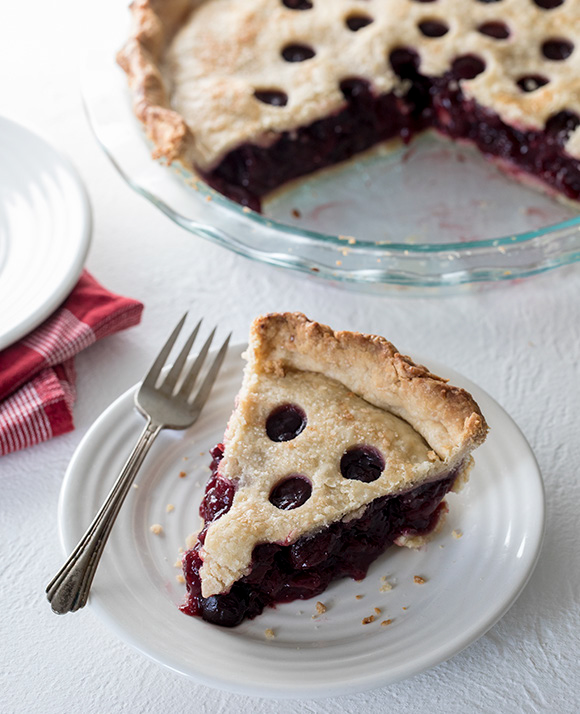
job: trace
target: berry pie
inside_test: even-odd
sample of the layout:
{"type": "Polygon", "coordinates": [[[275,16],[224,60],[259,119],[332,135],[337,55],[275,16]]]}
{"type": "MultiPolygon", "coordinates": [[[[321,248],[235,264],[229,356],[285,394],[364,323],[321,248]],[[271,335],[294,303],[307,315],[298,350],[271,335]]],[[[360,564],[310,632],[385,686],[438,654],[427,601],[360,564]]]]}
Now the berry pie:
{"type": "Polygon", "coordinates": [[[442,524],[447,508],[444,495],[465,483],[474,460],[469,453],[486,439],[487,425],[473,397],[402,355],[383,337],[349,332],[336,332],[297,313],[271,314],[253,321],[243,382],[222,443],[212,450],[211,473],[199,511],[204,523],[182,560],[188,595],[182,611],[222,626],[234,626],[261,613],[266,606],[319,595],[335,579],[347,576],[362,580],[370,564],[391,545],[421,547],[442,524]]]}
{"type": "Polygon", "coordinates": [[[177,161],[227,197],[259,211],[264,197],[286,182],[344,160],[380,142],[397,138],[406,142],[427,129],[473,144],[505,169],[559,197],[580,201],[580,0],[251,0],[136,0],[131,4],[135,30],[118,57],[133,91],[135,114],[144,124],[156,157],[177,161]]]}

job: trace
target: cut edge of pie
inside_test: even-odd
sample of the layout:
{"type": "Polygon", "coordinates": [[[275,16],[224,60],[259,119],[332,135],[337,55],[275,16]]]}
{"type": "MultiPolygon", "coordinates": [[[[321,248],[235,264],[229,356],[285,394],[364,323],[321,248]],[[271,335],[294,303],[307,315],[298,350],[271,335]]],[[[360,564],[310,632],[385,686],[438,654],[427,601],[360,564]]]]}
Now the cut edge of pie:
{"type": "Polygon", "coordinates": [[[259,211],[262,199],[280,186],[309,173],[340,162],[390,138],[408,142],[424,130],[434,130],[453,139],[469,142],[517,178],[528,175],[537,180],[529,184],[576,206],[580,198],[580,89],[577,72],[580,29],[571,0],[557,7],[515,0],[500,5],[472,2],[468,13],[459,0],[444,5],[412,2],[389,6],[389,17],[379,5],[355,11],[351,3],[339,3],[327,19],[318,17],[319,30],[312,29],[307,19],[316,12],[316,3],[304,3],[309,9],[261,0],[253,10],[238,4],[230,10],[223,1],[213,5],[206,0],[135,0],[132,4],[133,31],[116,59],[127,75],[133,96],[133,109],[154,145],[153,157],[177,163],[232,200],[259,211]],[[287,60],[278,67],[280,47],[259,29],[270,13],[281,33],[278,44],[303,37],[305,48],[320,42],[312,59],[287,60]],[[200,13],[203,31],[191,36],[197,41],[207,36],[193,70],[180,68],[177,82],[166,68],[178,64],[180,54],[191,52],[192,38],[179,33],[191,12],[200,13]],[[356,31],[344,30],[344,16],[374,14],[371,23],[356,31]],[[248,60],[247,51],[255,46],[266,56],[261,63],[248,60]],[[186,86],[183,97],[171,98],[183,79],[186,86]],[[493,35],[494,26],[502,26],[508,35],[493,35]],[[237,27],[241,37],[233,36],[230,27],[237,27]],[[439,28],[444,36],[428,34],[439,28]]]}
{"type": "Polygon", "coordinates": [[[441,527],[447,508],[443,498],[448,491],[461,488],[473,464],[471,452],[486,439],[487,424],[472,396],[404,356],[385,338],[353,332],[336,332],[295,312],[258,317],[252,325],[242,386],[226,430],[224,444],[213,450],[212,472],[200,510],[204,525],[191,540],[183,563],[189,598],[182,609],[214,623],[233,626],[244,618],[258,615],[266,605],[317,595],[337,576],[364,577],[369,564],[392,543],[419,548],[441,527]]]}

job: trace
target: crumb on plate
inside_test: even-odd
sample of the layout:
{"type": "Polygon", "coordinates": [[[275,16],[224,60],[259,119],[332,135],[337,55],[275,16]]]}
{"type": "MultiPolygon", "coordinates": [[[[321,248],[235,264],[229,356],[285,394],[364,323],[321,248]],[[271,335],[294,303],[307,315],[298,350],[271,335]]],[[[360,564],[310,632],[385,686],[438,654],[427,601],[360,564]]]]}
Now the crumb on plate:
{"type": "Polygon", "coordinates": [[[150,531],[155,535],[161,535],[163,532],[163,527],[159,524],[154,524],[150,526],[150,531]]]}
{"type": "Polygon", "coordinates": [[[315,606],[316,610],[316,615],[315,615],[313,615],[313,619],[317,615],[318,615],[324,614],[327,610],[327,608],[325,604],[319,601],[317,601],[315,606]]]}
{"type": "Polygon", "coordinates": [[[383,576],[381,579],[382,584],[380,588],[381,593],[390,591],[393,587],[391,583],[388,581],[386,576],[383,576]]]}

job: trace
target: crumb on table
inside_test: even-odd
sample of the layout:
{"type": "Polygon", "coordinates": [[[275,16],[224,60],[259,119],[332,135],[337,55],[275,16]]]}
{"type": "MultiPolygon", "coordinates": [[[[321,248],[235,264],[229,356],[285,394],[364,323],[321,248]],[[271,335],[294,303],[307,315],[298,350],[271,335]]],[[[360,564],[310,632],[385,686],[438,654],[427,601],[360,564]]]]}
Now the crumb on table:
{"type": "Polygon", "coordinates": [[[392,623],[392,619],[385,619],[387,620],[383,620],[380,624],[382,626],[387,626],[391,624],[392,623]]]}
{"type": "Polygon", "coordinates": [[[374,608],[374,612],[376,615],[380,615],[382,611],[380,608],[376,607],[374,608]]]}
{"type": "Polygon", "coordinates": [[[185,471],[180,471],[179,476],[179,478],[185,478],[187,474],[186,473],[185,471]]]}
{"type": "Polygon", "coordinates": [[[414,583],[419,584],[425,584],[426,580],[422,576],[416,575],[414,577],[414,583]]]}
{"type": "Polygon", "coordinates": [[[370,616],[363,618],[362,623],[364,625],[374,622],[375,618],[375,616],[374,615],[370,615],[370,616]]]}
{"type": "Polygon", "coordinates": [[[357,594],[355,597],[355,599],[360,600],[364,598],[364,594],[357,594]]]}

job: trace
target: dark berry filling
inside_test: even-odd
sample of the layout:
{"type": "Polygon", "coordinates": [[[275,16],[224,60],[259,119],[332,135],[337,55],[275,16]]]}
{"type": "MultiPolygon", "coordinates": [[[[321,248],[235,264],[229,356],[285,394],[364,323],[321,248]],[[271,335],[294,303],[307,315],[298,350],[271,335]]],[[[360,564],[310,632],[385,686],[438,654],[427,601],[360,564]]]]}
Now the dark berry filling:
{"type": "MultiPolygon", "coordinates": [[[[517,128],[504,123],[498,115],[484,108],[463,94],[459,80],[471,79],[486,70],[484,62],[473,54],[455,58],[450,70],[439,78],[420,74],[420,58],[414,50],[401,46],[392,51],[388,60],[395,73],[409,84],[403,97],[400,93],[376,94],[366,78],[354,76],[341,81],[340,88],[345,98],[345,106],[335,114],[290,132],[283,132],[272,146],[245,144],[230,152],[215,169],[204,176],[210,185],[233,200],[259,211],[263,197],[288,181],[340,162],[380,142],[397,137],[407,143],[418,133],[431,128],[453,139],[466,140],[476,145],[484,155],[497,158],[540,179],[546,184],[571,199],[580,200],[580,162],[565,152],[562,141],[548,130],[517,128]]],[[[556,38],[545,43],[543,50],[547,57],[558,60],[574,49],[567,40],[556,38]]],[[[517,79],[521,92],[534,92],[549,82],[549,78],[539,75],[526,75],[517,79]]],[[[287,61],[304,61],[315,54],[308,46],[292,45],[284,49],[287,61]]],[[[499,22],[480,26],[481,31],[498,38],[510,31],[499,22]]],[[[421,29],[435,39],[447,26],[435,21],[424,21],[421,29]]],[[[265,95],[258,99],[282,106],[283,97],[265,95]]],[[[556,7],[545,0],[541,7],[556,7]]]]}
{"type": "MultiPolygon", "coordinates": [[[[183,564],[188,593],[186,602],[180,609],[187,614],[199,616],[211,623],[231,627],[260,614],[266,606],[317,596],[324,591],[332,580],[348,576],[357,580],[364,578],[370,565],[397,537],[427,534],[436,526],[442,507],[442,500],[456,479],[457,471],[453,471],[440,479],[395,496],[384,496],[371,502],[360,517],[346,522],[336,522],[314,534],[301,537],[291,545],[264,544],[254,547],[250,573],[234,584],[229,592],[206,598],[202,597],[199,573],[203,563],[199,553],[205,539],[207,523],[199,535],[197,544],[184,555],[183,564]]],[[[223,514],[229,510],[234,494],[233,484],[218,476],[218,466],[224,451],[220,444],[213,452],[212,479],[208,482],[200,513],[223,514]]],[[[306,478],[296,478],[307,483],[306,478]]]]}
{"type": "Polygon", "coordinates": [[[292,404],[285,404],[278,407],[271,412],[266,421],[266,433],[271,440],[277,442],[282,442],[291,440],[295,438],[303,431],[306,426],[307,420],[306,415],[302,409],[296,405],[292,404]]]}

